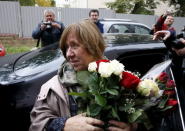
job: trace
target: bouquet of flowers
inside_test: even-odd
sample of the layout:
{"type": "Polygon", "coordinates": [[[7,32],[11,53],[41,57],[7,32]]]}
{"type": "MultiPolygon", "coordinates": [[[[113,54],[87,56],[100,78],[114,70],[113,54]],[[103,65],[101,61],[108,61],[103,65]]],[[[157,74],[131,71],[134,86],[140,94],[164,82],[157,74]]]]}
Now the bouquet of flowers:
{"type": "Polygon", "coordinates": [[[170,80],[168,76],[165,72],[161,73],[155,80],[150,79],[146,79],[142,80],[135,74],[131,72],[124,69],[124,65],[120,63],[116,60],[108,61],[110,60],[98,60],[100,61],[93,62],[89,64],[88,71],[81,71],[77,72],[77,79],[79,83],[82,87],[82,92],[72,92],[68,94],[77,96],[78,100],[81,106],[80,109],[83,112],[87,112],[87,115],[105,121],[105,122],[111,119],[117,120],[130,123],[143,123],[147,129],[151,129],[152,125],[146,111],[149,110],[163,111],[168,110],[178,104],[174,97],[175,93],[174,89],[175,85],[174,81],[170,80]]]}

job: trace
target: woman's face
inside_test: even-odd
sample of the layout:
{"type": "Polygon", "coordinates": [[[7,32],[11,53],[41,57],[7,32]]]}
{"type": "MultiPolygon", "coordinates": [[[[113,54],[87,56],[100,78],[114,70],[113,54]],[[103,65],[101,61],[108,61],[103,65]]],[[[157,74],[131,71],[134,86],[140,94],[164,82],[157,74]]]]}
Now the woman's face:
{"type": "Polygon", "coordinates": [[[67,44],[66,49],[67,47],[66,51],[66,55],[68,62],[70,62],[72,66],[73,66],[76,71],[85,70],[87,70],[88,66],[89,63],[96,60],[94,58],[90,53],[88,53],[87,49],[85,49],[82,43],[80,43],[75,33],[73,32],[75,31],[71,31],[67,37],[66,42],[66,46],[67,44]]]}

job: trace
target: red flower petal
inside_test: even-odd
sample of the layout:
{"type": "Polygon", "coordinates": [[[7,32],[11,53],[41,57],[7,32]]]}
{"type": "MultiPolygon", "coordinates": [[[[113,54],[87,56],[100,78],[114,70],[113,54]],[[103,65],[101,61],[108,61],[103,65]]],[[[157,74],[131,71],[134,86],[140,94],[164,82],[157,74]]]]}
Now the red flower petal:
{"type": "Polygon", "coordinates": [[[166,84],[166,87],[169,88],[174,88],[175,86],[175,84],[173,80],[168,80],[166,84]]]}
{"type": "Polygon", "coordinates": [[[169,78],[167,74],[168,73],[163,72],[158,76],[158,80],[163,83],[166,83],[169,78]]]}
{"type": "Polygon", "coordinates": [[[136,76],[131,73],[127,72],[122,72],[122,78],[120,82],[121,86],[125,87],[126,88],[136,88],[140,81],[140,79],[136,76]]]}
{"type": "Polygon", "coordinates": [[[167,101],[167,105],[169,106],[173,106],[177,105],[178,102],[176,101],[178,100],[170,99],[167,101]]]}
{"type": "Polygon", "coordinates": [[[175,91],[173,90],[168,90],[164,91],[164,94],[167,95],[171,96],[175,94],[175,91]]]}

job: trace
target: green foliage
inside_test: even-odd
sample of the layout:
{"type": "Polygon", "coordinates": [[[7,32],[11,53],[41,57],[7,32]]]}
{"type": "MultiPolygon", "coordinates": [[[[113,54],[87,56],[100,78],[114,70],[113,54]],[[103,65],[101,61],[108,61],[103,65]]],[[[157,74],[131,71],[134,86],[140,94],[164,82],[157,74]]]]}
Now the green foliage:
{"type": "Polygon", "coordinates": [[[185,0],[161,0],[164,2],[168,2],[170,7],[171,6],[173,5],[175,8],[174,16],[175,14],[175,16],[179,16],[184,17],[185,15],[185,0]]]}
{"type": "Polygon", "coordinates": [[[50,7],[55,6],[55,1],[53,0],[35,0],[35,3],[39,6],[46,7],[50,7]]]}
{"type": "Polygon", "coordinates": [[[35,0],[19,0],[21,6],[35,6],[35,0]]]}
{"type": "Polygon", "coordinates": [[[0,44],[1,42],[5,48],[6,52],[6,55],[18,53],[21,53],[29,51],[34,47],[35,47],[36,43],[35,41],[31,40],[0,40],[0,44]]]}
{"type": "Polygon", "coordinates": [[[116,13],[124,13],[139,14],[150,14],[150,15],[154,14],[154,10],[152,10],[156,8],[156,5],[158,3],[152,0],[145,0],[147,1],[143,0],[117,0],[114,2],[108,2],[107,1],[106,6],[109,8],[113,10],[115,10],[116,13]]]}

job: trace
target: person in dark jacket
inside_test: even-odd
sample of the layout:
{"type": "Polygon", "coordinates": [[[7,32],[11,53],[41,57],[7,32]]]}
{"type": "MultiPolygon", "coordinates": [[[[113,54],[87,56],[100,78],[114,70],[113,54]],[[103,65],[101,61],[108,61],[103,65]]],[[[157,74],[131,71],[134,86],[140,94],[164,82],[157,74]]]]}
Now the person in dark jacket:
{"type": "Polygon", "coordinates": [[[97,9],[94,9],[90,10],[89,14],[89,18],[96,24],[99,29],[101,33],[104,33],[103,25],[104,24],[100,23],[99,18],[99,11],[97,9]]]}
{"type": "MultiPolygon", "coordinates": [[[[64,26],[62,22],[55,21],[55,12],[51,9],[46,9],[44,12],[44,20],[38,24],[38,25],[34,31],[32,32],[32,36],[34,39],[38,39],[38,43],[39,43],[39,42],[41,38],[41,47],[43,47],[54,43],[59,42],[61,35],[65,27],[64,26]]],[[[37,47],[38,45],[37,43],[37,47]]]]}

